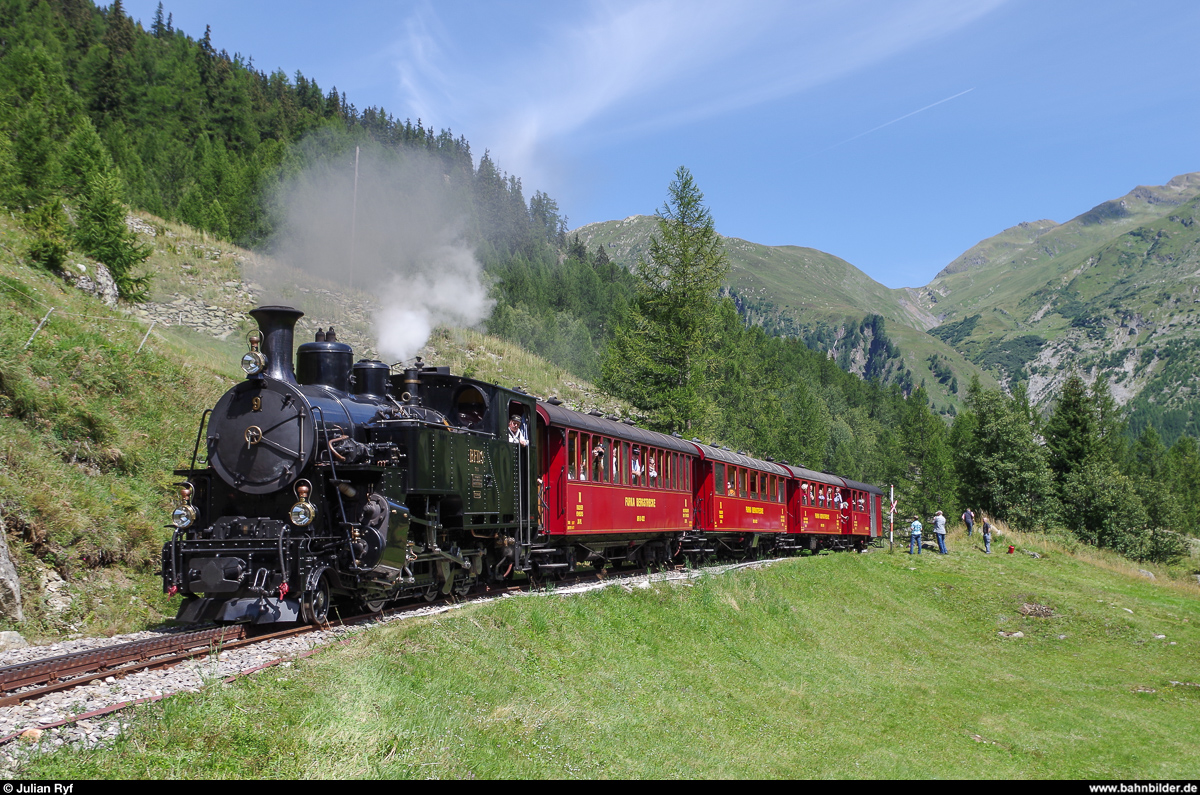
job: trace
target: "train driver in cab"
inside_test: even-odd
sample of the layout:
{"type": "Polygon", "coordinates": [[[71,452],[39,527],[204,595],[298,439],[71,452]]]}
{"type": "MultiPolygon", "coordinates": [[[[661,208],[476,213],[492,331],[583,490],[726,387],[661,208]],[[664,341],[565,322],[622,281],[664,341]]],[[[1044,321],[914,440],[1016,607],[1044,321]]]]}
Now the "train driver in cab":
{"type": "Polygon", "coordinates": [[[522,426],[522,417],[518,414],[512,414],[508,422],[508,442],[514,444],[518,444],[523,447],[527,447],[529,443],[528,436],[525,429],[522,426]]]}

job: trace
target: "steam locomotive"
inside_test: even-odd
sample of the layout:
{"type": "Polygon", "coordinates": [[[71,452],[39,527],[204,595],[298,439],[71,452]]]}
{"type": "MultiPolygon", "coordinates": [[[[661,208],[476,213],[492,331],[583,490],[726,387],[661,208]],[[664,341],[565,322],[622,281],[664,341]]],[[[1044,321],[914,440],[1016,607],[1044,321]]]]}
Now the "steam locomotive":
{"type": "Polygon", "coordinates": [[[161,553],[164,592],[184,596],[176,619],[181,622],[325,622],[336,598],[375,612],[391,601],[465,594],[480,583],[500,583],[520,573],[536,578],[557,577],[585,563],[598,570],[610,565],[660,566],[681,558],[742,557],[807,549],[860,547],[882,533],[882,490],[870,485],[640,428],[630,421],[572,411],[548,400],[416,363],[398,371],[377,360],[354,361],[352,349],[331,330],[293,350],[295,325],[303,313],[288,306],[263,306],[250,313],[259,326],[241,363],[247,376],[202,415],[190,468],[178,470],[180,502],[172,514],[173,534],[161,553]]]}

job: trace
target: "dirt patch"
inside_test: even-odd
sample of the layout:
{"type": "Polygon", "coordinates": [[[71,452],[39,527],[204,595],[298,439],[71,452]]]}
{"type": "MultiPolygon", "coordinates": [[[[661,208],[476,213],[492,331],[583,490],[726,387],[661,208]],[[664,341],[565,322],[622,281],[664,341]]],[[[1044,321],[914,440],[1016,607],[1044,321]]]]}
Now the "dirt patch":
{"type": "Polygon", "coordinates": [[[1049,618],[1053,616],[1053,609],[1048,606],[1035,603],[1024,603],[1018,610],[1023,615],[1032,617],[1049,618]]]}

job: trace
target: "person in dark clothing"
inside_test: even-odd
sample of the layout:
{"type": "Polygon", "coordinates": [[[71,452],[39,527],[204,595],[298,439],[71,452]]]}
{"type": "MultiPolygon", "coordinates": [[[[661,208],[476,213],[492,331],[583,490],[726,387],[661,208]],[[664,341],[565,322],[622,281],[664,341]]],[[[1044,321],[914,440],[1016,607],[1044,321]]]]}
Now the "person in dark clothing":
{"type": "Polygon", "coordinates": [[[972,535],[975,518],[975,515],[970,508],[967,508],[962,515],[962,519],[966,526],[968,538],[972,535]]]}

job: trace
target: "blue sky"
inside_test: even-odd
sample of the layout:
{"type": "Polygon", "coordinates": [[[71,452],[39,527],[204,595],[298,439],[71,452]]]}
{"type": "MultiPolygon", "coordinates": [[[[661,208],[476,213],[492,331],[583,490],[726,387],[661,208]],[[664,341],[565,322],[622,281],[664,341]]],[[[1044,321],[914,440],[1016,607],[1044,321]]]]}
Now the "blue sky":
{"type": "MultiPolygon", "coordinates": [[[[841,256],[889,287],[924,285],[939,269],[975,243],[1019,222],[1048,218],[1062,222],[1140,184],[1162,184],[1176,174],[1200,170],[1200,89],[1194,57],[1200,3],[989,0],[838,0],[834,2],[440,2],[163,0],[177,27],[198,39],[211,24],[214,46],[251,57],[260,70],[302,71],[326,90],[335,86],[360,108],[371,105],[467,136],[477,157],[487,148],[500,167],[522,178],[527,197],[540,188],[555,198],[573,226],[655,211],[678,165],[691,168],[722,233],[762,243],[810,246],[841,256]]],[[[126,12],[149,26],[158,0],[125,0],[126,12]]]]}

